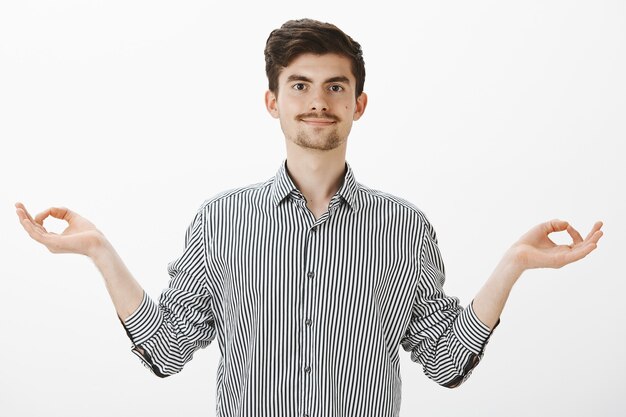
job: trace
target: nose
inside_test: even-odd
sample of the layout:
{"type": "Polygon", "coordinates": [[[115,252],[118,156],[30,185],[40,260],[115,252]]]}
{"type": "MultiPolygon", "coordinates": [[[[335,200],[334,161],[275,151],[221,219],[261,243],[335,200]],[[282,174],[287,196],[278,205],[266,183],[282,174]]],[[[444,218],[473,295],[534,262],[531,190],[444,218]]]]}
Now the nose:
{"type": "Polygon", "coordinates": [[[321,111],[325,112],[329,110],[328,103],[325,96],[325,91],[322,89],[315,89],[311,97],[310,108],[311,111],[321,111]]]}

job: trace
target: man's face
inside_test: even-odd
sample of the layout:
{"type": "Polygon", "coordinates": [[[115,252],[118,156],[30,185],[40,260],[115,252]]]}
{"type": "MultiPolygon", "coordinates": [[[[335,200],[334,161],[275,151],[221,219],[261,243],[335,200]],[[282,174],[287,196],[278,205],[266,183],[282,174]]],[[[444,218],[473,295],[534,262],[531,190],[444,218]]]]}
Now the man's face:
{"type": "Polygon", "coordinates": [[[266,106],[272,116],[280,119],[281,127],[287,139],[304,148],[323,150],[332,150],[345,143],[354,120],[358,120],[364,112],[367,101],[365,92],[355,99],[356,82],[351,70],[351,61],[346,57],[335,54],[316,55],[312,54],[304,54],[295,58],[291,64],[283,69],[279,76],[277,95],[268,90],[266,94],[266,106]]]}

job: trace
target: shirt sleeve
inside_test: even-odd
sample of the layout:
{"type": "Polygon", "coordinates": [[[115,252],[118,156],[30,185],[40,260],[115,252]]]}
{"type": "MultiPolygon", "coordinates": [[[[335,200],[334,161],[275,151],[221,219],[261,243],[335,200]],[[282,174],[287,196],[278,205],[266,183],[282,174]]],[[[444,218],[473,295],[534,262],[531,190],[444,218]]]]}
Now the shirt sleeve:
{"type": "Polygon", "coordinates": [[[132,350],[154,374],[160,377],[165,377],[179,372],[192,357],[194,352],[209,345],[215,337],[216,333],[211,294],[208,287],[205,250],[204,216],[199,212],[186,232],[184,253],[167,266],[170,277],[169,287],[163,291],[157,304],[145,293],[140,306],[122,323],[129,337],[133,343],[132,350]]]}
{"type": "MultiPolygon", "coordinates": [[[[465,381],[482,358],[484,350],[493,330],[481,322],[475,314],[471,304],[465,308],[460,307],[458,298],[449,296],[444,293],[443,287],[445,280],[444,267],[433,228],[429,227],[425,234],[419,259],[419,279],[408,328],[401,342],[403,349],[411,352],[411,360],[421,364],[425,373],[428,377],[444,387],[455,388],[465,381]]],[[[499,318],[494,328],[500,323],[499,318]]]]}

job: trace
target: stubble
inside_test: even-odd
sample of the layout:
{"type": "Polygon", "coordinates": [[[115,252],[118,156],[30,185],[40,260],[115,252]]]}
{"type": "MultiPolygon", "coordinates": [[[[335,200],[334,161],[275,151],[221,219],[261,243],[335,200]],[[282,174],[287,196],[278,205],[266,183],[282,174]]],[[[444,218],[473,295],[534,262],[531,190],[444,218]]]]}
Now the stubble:
{"type": "Polygon", "coordinates": [[[316,139],[311,137],[309,133],[301,130],[298,132],[294,142],[298,145],[305,148],[325,151],[334,149],[338,147],[341,143],[341,139],[337,133],[336,129],[331,132],[327,133],[324,138],[320,139],[316,139]]]}

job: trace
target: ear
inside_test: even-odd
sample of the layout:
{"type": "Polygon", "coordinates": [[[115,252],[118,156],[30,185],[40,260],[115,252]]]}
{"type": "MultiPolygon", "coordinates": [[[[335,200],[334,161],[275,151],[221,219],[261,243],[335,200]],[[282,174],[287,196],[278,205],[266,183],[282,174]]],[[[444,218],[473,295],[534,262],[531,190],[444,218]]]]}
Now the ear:
{"type": "Polygon", "coordinates": [[[273,118],[279,118],[279,113],[277,105],[277,98],[275,94],[271,91],[267,90],[265,94],[265,103],[267,111],[268,111],[273,118]]]}
{"type": "Polygon", "coordinates": [[[360,119],[364,112],[366,108],[367,104],[367,94],[363,91],[358,98],[356,100],[355,112],[354,113],[353,120],[356,121],[360,119]]]}

